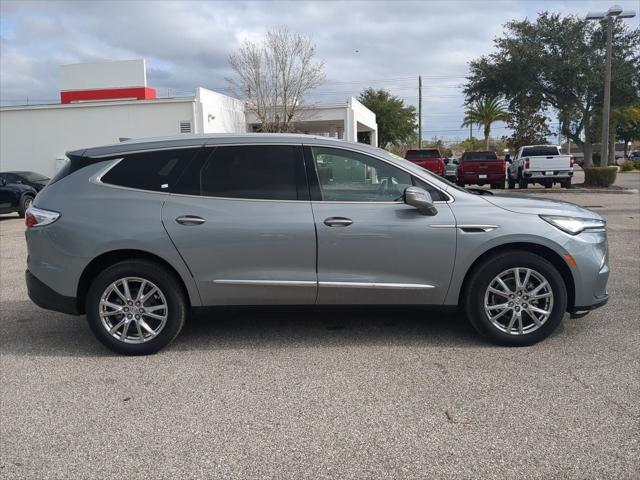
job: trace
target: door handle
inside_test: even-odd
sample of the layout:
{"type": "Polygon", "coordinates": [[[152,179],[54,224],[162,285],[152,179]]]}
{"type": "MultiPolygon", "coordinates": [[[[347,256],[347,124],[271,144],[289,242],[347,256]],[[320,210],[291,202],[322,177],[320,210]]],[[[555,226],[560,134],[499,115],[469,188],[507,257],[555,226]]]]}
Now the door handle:
{"type": "Polygon", "coordinates": [[[330,217],[324,220],[324,224],[331,227],[335,226],[340,227],[346,227],[352,224],[353,222],[351,219],[343,217],[330,217]]]}
{"type": "Polygon", "coordinates": [[[201,217],[192,215],[184,215],[176,218],[175,221],[180,224],[189,226],[192,225],[199,225],[205,223],[205,219],[201,217]]]}

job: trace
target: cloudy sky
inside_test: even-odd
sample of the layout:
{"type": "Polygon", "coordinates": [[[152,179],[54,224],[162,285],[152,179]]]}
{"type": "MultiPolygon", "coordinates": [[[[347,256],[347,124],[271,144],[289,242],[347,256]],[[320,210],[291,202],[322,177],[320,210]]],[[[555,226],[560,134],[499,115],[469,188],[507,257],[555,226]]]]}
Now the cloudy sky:
{"type": "MultiPolygon", "coordinates": [[[[1,0],[0,5],[0,95],[2,105],[56,102],[59,94],[59,64],[119,59],[146,58],[149,85],[157,88],[160,96],[190,94],[198,85],[223,92],[229,87],[224,78],[230,76],[227,58],[246,39],[259,40],[267,30],[283,26],[312,37],[317,47],[317,56],[325,62],[326,83],[315,92],[313,100],[319,102],[337,102],[358,94],[366,86],[385,88],[412,104],[417,104],[417,75],[422,74],[424,81],[424,137],[463,138],[467,131],[460,128],[463,106],[460,86],[464,79],[469,61],[491,51],[493,38],[501,34],[503,24],[512,19],[535,18],[537,12],[545,10],[581,15],[593,10],[606,10],[613,3],[638,11],[639,0],[435,1],[392,2],[376,1],[255,2],[119,1],[21,1],[1,0]]],[[[629,21],[630,26],[638,27],[637,17],[629,21]]]]}

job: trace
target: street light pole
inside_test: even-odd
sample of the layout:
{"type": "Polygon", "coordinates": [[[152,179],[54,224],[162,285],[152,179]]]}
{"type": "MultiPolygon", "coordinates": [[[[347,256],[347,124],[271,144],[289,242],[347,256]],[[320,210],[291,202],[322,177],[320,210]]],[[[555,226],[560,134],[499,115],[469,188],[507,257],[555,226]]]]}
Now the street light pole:
{"type": "Polygon", "coordinates": [[[586,18],[588,20],[602,20],[606,18],[607,38],[605,68],[603,109],[602,118],[602,128],[601,149],[600,166],[606,166],[608,162],[609,131],[610,113],[611,70],[612,42],[614,22],[614,18],[633,18],[635,15],[635,11],[623,11],[621,7],[616,5],[611,7],[607,12],[589,12],[586,18]]]}
{"type": "Polygon", "coordinates": [[[605,70],[604,93],[603,113],[602,122],[601,153],[600,166],[606,166],[608,163],[609,132],[610,112],[611,71],[612,42],[613,20],[613,16],[608,15],[607,20],[607,40],[606,55],[605,70]]]}

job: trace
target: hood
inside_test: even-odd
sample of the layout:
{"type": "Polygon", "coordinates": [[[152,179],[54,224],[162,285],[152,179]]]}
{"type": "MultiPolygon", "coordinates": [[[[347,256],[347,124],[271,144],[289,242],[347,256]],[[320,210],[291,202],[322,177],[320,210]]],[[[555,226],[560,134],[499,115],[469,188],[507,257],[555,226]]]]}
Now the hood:
{"type": "Polygon", "coordinates": [[[564,202],[550,199],[544,199],[527,196],[496,195],[492,196],[487,196],[480,197],[484,200],[496,206],[509,211],[517,213],[541,215],[539,214],[568,216],[597,219],[602,219],[601,215],[593,211],[568,202],[564,202]]]}

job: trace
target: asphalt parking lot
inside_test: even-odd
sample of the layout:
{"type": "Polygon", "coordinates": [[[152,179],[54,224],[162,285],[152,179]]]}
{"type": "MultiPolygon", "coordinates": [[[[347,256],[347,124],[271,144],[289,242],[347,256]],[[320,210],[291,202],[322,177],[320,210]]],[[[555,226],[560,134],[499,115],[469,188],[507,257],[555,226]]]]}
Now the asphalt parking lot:
{"type": "MultiPolygon", "coordinates": [[[[635,194],[536,193],[587,206],[603,214],[608,221],[611,271],[609,305],[581,319],[566,319],[552,337],[533,347],[510,349],[487,345],[457,315],[420,311],[226,311],[210,318],[194,318],[170,347],[154,356],[135,358],[114,356],[94,339],[84,319],[40,310],[28,300],[24,284],[25,248],[22,220],[0,216],[0,341],[0,479],[205,478],[637,478],[640,467],[640,195],[635,194]]],[[[633,187],[640,176],[621,179],[633,187]]]]}

